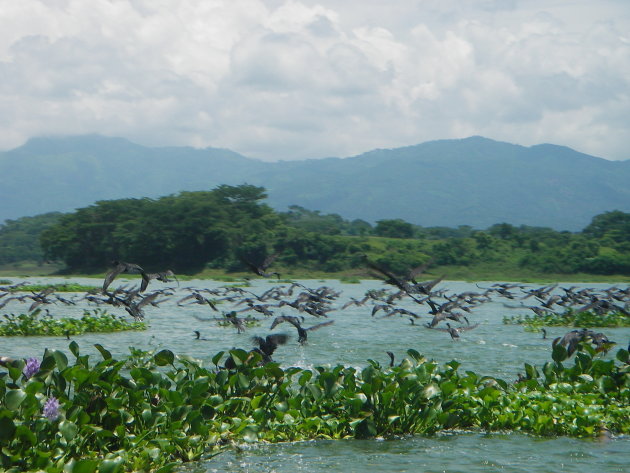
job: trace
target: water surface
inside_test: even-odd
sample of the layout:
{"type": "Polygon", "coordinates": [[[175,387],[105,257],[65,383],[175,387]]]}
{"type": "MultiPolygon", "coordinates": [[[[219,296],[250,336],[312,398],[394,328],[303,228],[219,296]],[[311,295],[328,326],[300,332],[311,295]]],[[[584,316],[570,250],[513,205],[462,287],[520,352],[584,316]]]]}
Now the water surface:
{"type": "MultiPolygon", "coordinates": [[[[454,434],[386,440],[319,441],[288,444],[246,446],[238,451],[229,451],[207,461],[184,466],[182,471],[281,472],[307,471],[312,472],[480,472],[490,471],[513,472],[630,472],[630,439],[614,438],[605,442],[565,438],[544,439],[517,434],[458,433],[454,434]]],[[[343,311],[335,310],[328,314],[336,323],[310,333],[308,345],[298,345],[296,330],[285,322],[273,331],[288,333],[292,338],[288,344],[279,348],[273,358],[284,367],[295,366],[307,368],[319,365],[344,365],[362,368],[370,358],[384,364],[390,362],[385,351],[393,351],[398,360],[406,355],[406,350],[413,349],[441,363],[456,360],[461,363],[459,370],[500,377],[511,383],[521,373],[525,362],[539,366],[550,359],[551,340],[566,333],[569,329],[560,327],[547,328],[548,338],[544,340],[540,333],[526,332],[522,327],[502,324],[503,315],[532,314],[528,309],[509,309],[504,304],[515,305],[521,302],[495,297],[493,301],[476,308],[467,316],[480,326],[462,334],[460,340],[452,341],[448,333],[423,327],[429,316],[412,325],[408,317],[394,316],[383,319],[381,312],[371,317],[372,305],[352,306],[343,311]]],[[[214,281],[194,280],[182,282],[181,287],[152,282],[148,290],[172,286],[176,293],[158,307],[148,307],[145,312],[150,327],[147,331],[75,336],[82,353],[98,353],[92,345],[99,342],[115,356],[127,356],[130,346],[146,350],[167,349],[201,359],[210,367],[212,355],[233,347],[250,348],[252,335],[266,336],[272,320],[251,312],[262,320],[259,326],[249,328],[241,335],[233,327],[219,327],[211,318],[219,315],[207,306],[197,305],[178,307],[175,302],[191,292],[187,288],[216,288],[227,284],[214,281]],[[206,340],[195,340],[192,330],[199,330],[206,340]],[[195,316],[209,319],[201,322],[195,316]]],[[[68,341],[63,337],[0,337],[0,355],[15,357],[41,356],[45,348],[68,350],[68,341]]],[[[367,290],[388,287],[377,281],[364,281],[359,284],[344,284],[334,280],[310,280],[300,282],[310,288],[328,286],[342,293],[331,305],[338,309],[351,298],[361,299],[367,290]]],[[[74,306],[58,304],[47,306],[54,317],[82,315],[84,309],[94,309],[83,301],[74,306]]],[[[472,291],[481,292],[492,283],[475,284],[446,281],[438,286],[451,294],[472,291]]],[[[28,278],[30,284],[71,282],[99,286],[103,280],[94,279],[28,278]]],[[[630,328],[601,329],[622,347],[628,346],[630,328]]],[[[247,289],[259,295],[278,283],[268,280],[255,280],[247,289]]],[[[0,313],[18,313],[25,312],[28,305],[12,301],[0,313]]],[[[428,307],[402,301],[396,305],[426,315],[428,307]]],[[[293,308],[274,308],[274,315],[297,315],[293,308]]],[[[242,309],[245,305],[220,304],[220,310],[242,309]]],[[[592,283],[580,286],[601,290],[612,285],[592,283]]],[[[123,308],[106,307],[113,314],[127,315],[123,308]]],[[[320,321],[308,315],[305,327],[320,321]]],[[[117,278],[112,288],[129,281],[117,278]]]]}

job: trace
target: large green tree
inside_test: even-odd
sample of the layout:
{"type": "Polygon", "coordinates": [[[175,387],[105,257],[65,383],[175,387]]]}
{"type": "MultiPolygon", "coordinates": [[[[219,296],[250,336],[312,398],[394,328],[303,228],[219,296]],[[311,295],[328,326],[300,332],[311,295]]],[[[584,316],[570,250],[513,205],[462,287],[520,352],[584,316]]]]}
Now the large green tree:
{"type": "Polygon", "coordinates": [[[597,238],[609,240],[615,244],[622,244],[630,242],[630,214],[617,210],[597,215],[594,217],[589,225],[585,227],[582,233],[587,236],[593,238],[597,238]]]}
{"type": "Polygon", "coordinates": [[[62,215],[60,212],[52,212],[31,217],[24,217],[14,220],[6,220],[4,224],[0,225],[0,264],[9,264],[24,261],[29,261],[42,262],[44,255],[40,245],[39,238],[40,234],[46,229],[58,222],[62,215]]]}
{"type": "Polygon", "coordinates": [[[252,235],[261,235],[268,225],[274,226],[279,220],[268,222],[273,213],[270,207],[260,202],[265,196],[264,189],[253,186],[221,186],[212,191],[186,192],[154,200],[148,199],[127,199],[112,201],[103,201],[64,216],[58,224],[42,233],[41,244],[47,257],[64,261],[70,270],[90,270],[102,268],[114,259],[141,262],[145,269],[169,268],[183,272],[200,270],[212,260],[229,258],[239,244],[252,239],[252,235]]]}
{"type": "Polygon", "coordinates": [[[395,238],[409,238],[413,237],[414,231],[413,225],[401,219],[386,219],[378,221],[374,230],[374,233],[379,236],[395,238]]]}

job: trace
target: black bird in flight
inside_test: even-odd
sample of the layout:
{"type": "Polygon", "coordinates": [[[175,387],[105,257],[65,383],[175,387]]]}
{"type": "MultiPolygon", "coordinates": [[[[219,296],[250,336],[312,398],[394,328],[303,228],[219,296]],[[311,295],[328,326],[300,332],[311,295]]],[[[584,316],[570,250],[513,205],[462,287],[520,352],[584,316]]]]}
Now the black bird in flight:
{"type": "Polygon", "coordinates": [[[214,302],[200,294],[198,291],[194,290],[192,293],[179,300],[177,303],[178,306],[181,306],[183,302],[193,299],[195,300],[189,303],[192,304],[199,304],[203,305],[205,304],[209,305],[212,310],[217,311],[218,310],[214,302]]]}
{"type": "Polygon", "coordinates": [[[294,316],[287,316],[283,315],[275,318],[272,324],[270,329],[274,328],[279,324],[283,322],[287,322],[292,324],[296,328],[298,332],[298,342],[301,344],[305,344],[308,339],[308,332],[313,331],[325,326],[331,325],[334,321],[332,320],[317,324],[313,326],[306,328],[302,328],[300,318],[303,323],[304,317],[299,318],[294,316]]]}
{"type": "Polygon", "coordinates": [[[285,345],[289,338],[287,334],[269,334],[265,338],[257,336],[252,337],[253,342],[259,346],[253,350],[262,355],[263,363],[267,363],[273,361],[272,356],[275,351],[279,345],[285,345]]]}
{"type": "Polygon", "coordinates": [[[143,268],[136,264],[132,263],[113,261],[114,268],[107,273],[105,277],[102,289],[102,293],[106,293],[107,289],[114,279],[120,274],[126,273],[127,274],[141,274],[142,280],[140,292],[145,290],[150,280],[143,268]]]}
{"type": "MultiPolygon", "coordinates": [[[[438,330],[448,332],[453,340],[459,339],[460,335],[459,336],[460,332],[464,331],[471,330],[479,326],[479,323],[473,324],[475,325],[464,326],[456,328],[451,326],[450,323],[447,323],[447,328],[433,328],[431,329],[438,330]]],[[[428,329],[432,327],[430,327],[427,325],[428,329]]]]}
{"type": "Polygon", "coordinates": [[[418,302],[412,294],[419,294],[430,295],[433,287],[443,280],[444,276],[438,278],[433,280],[417,283],[416,277],[424,272],[432,262],[432,259],[422,265],[411,269],[406,276],[401,277],[372,262],[365,258],[365,261],[368,267],[380,273],[378,277],[388,284],[395,286],[418,302]]]}
{"type": "Polygon", "coordinates": [[[568,332],[562,337],[558,337],[552,341],[552,347],[558,344],[566,347],[568,356],[571,356],[579,347],[580,342],[592,343],[595,347],[597,352],[606,351],[617,342],[610,341],[607,336],[600,332],[596,332],[583,328],[580,330],[572,330],[568,332]]]}
{"type": "MultiPolygon", "coordinates": [[[[176,276],[172,270],[167,270],[162,272],[152,273],[148,273],[147,278],[148,280],[144,286],[145,289],[149,281],[155,279],[164,283],[171,282],[172,277],[177,283],[179,288],[179,282],[176,276]]],[[[141,285],[141,290],[145,290],[142,287],[141,285]]],[[[143,282],[144,285],[144,279],[143,282]]]]}
{"type": "Polygon", "coordinates": [[[248,267],[251,271],[258,275],[267,278],[275,275],[279,280],[280,276],[279,272],[266,272],[267,269],[277,257],[280,253],[279,252],[268,256],[259,266],[253,263],[244,257],[241,257],[241,259],[248,267]]]}

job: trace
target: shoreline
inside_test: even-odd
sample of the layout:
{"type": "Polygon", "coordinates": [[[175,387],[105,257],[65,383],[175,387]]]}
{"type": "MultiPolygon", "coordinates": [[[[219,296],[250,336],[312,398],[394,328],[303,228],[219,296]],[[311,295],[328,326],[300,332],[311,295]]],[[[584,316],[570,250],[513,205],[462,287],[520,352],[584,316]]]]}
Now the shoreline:
{"type": "MultiPolygon", "coordinates": [[[[569,274],[561,273],[538,273],[527,271],[520,271],[516,268],[494,267],[487,264],[481,266],[441,266],[433,267],[421,276],[421,279],[431,280],[443,276],[445,281],[478,282],[495,282],[499,281],[534,284],[567,283],[603,283],[630,284],[630,275],[601,275],[582,273],[569,274]]],[[[77,273],[63,273],[63,269],[59,265],[49,264],[39,265],[32,263],[25,262],[15,265],[0,266],[0,280],[4,278],[22,278],[49,277],[61,278],[69,280],[73,278],[89,278],[100,279],[104,278],[106,272],[85,274],[77,273]]],[[[279,267],[280,281],[293,280],[327,280],[334,279],[346,283],[357,283],[362,280],[379,280],[364,268],[359,268],[338,272],[332,272],[312,271],[300,268],[285,268],[279,267]]],[[[218,269],[206,269],[194,274],[177,274],[177,278],[182,281],[199,279],[229,282],[241,282],[248,279],[256,279],[260,277],[248,272],[228,272],[218,269]]],[[[267,279],[272,282],[277,279],[267,279]]]]}
{"type": "MultiPolygon", "coordinates": [[[[366,276],[358,277],[351,277],[333,274],[324,274],[310,275],[306,274],[292,275],[278,279],[251,277],[245,274],[241,276],[235,275],[207,275],[202,273],[195,275],[178,275],[178,279],[182,282],[201,280],[210,280],[229,284],[246,283],[250,280],[257,280],[280,284],[298,280],[315,281],[336,280],[343,284],[359,284],[363,281],[378,281],[380,278],[371,278],[366,276]]],[[[485,277],[477,279],[465,278],[444,278],[441,282],[462,283],[485,283],[502,282],[528,284],[570,284],[574,283],[589,284],[630,284],[630,277],[624,276],[580,277],[581,275],[570,277],[555,278],[551,277],[539,278],[519,278],[485,277]]],[[[104,275],[60,274],[0,274],[0,280],[25,280],[39,278],[52,278],[65,281],[69,283],[81,279],[94,279],[96,288],[101,285],[104,275]]],[[[125,278],[131,281],[137,279],[133,276],[125,278]]],[[[431,279],[436,276],[427,275],[427,279],[431,279]]]]}

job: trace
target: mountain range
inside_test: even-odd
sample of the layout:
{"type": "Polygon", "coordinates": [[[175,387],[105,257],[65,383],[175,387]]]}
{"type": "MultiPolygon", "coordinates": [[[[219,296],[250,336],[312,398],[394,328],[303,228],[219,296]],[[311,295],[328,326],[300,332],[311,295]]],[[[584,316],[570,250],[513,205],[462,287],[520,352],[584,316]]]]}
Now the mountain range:
{"type": "Polygon", "coordinates": [[[336,213],[349,220],[362,219],[372,223],[382,219],[401,219],[418,225],[455,227],[465,225],[483,229],[497,223],[549,227],[558,230],[579,231],[589,224],[593,216],[611,210],[630,211],[630,160],[612,161],[584,154],[563,146],[544,144],[527,147],[477,136],[456,140],[438,140],[401,148],[373,150],[353,157],[266,162],[246,157],[230,150],[214,148],[197,149],[188,147],[145,147],[122,138],[83,134],[82,136],[33,138],[18,148],[0,153],[0,221],[54,211],[68,212],[101,200],[148,197],[153,198],[185,191],[209,190],[221,184],[237,185],[246,183],[265,187],[268,195],[267,203],[277,210],[286,211],[291,204],[326,213],[336,213]]]}

